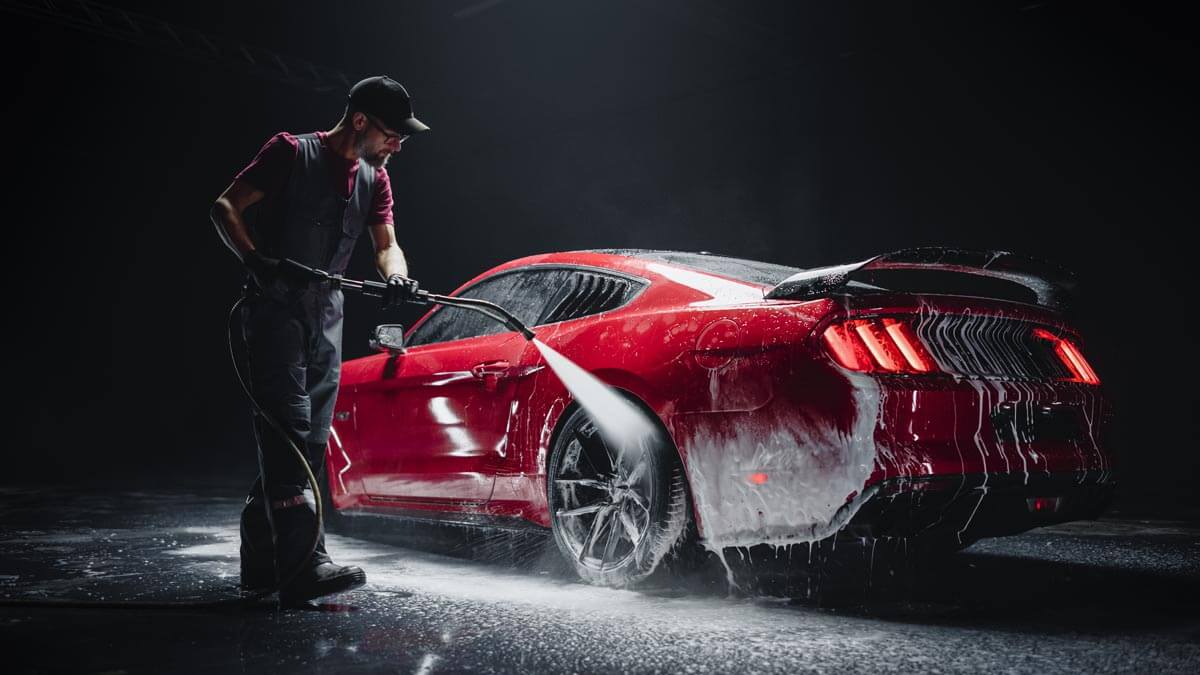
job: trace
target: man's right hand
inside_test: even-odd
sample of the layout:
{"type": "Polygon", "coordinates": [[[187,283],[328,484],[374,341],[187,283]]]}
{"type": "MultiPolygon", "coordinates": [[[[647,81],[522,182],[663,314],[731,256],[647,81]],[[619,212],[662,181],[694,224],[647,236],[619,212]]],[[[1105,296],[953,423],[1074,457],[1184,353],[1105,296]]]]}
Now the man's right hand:
{"type": "Polygon", "coordinates": [[[286,261],[263,255],[255,249],[248,252],[243,259],[246,266],[250,271],[261,288],[265,288],[277,278],[281,278],[292,284],[301,285],[320,279],[320,277],[306,270],[300,265],[290,264],[286,261]]]}
{"type": "Polygon", "coordinates": [[[275,280],[279,273],[280,263],[279,259],[266,256],[253,249],[244,254],[243,263],[252,275],[260,288],[265,289],[275,280]]]}

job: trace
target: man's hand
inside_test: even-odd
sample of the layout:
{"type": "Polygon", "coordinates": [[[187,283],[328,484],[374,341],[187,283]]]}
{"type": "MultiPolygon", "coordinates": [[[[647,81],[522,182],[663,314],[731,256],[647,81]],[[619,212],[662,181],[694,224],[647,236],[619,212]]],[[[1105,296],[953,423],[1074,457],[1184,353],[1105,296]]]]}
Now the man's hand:
{"type": "Polygon", "coordinates": [[[265,289],[277,278],[281,278],[293,284],[300,285],[316,280],[318,277],[292,265],[285,263],[279,259],[266,256],[254,249],[247,252],[244,258],[244,263],[255,278],[261,288],[265,289]]]}
{"type": "Polygon", "coordinates": [[[279,271],[279,259],[269,257],[260,253],[255,249],[251,249],[244,255],[243,262],[254,278],[259,288],[266,289],[275,279],[279,271]]]}
{"type": "Polygon", "coordinates": [[[417,297],[418,285],[417,281],[400,274],[393,274],[388,278],[383,300],[383,308],[388,309],[400,306],[405,303],[414,301],[417,297]]]}

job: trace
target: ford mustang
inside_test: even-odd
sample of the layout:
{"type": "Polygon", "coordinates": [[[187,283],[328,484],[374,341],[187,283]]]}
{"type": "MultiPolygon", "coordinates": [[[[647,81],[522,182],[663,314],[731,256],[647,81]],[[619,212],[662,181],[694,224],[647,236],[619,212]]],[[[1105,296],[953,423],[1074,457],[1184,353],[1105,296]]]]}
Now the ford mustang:
{"type": "Polygon", "coordinates": [[[951,550],[985,537],[1013,534],[1043,525],[1098,516],[1111,498],[1115,484],[1113,452],[1105,442],[1111,412],[1079,336],[1066,319],[1073,277],[1053,265],[1010,253],[917,247],[850,264],[804,269],[703,253],[617,249],[540,254],[502,264],[466,282],[452,295],[494,301],[532,328],[540,342],[615,390],[652,422],[654,432],[640,453],[615,450],[533,342],[483,314],[452,306],[434,306],[398,340],[377,342],[379,353],[344,363],[323,484],[331,519],[364,514],[536,530],[547,533],[582,579],[619,588],[645,579],[665,560],[683,554],[687,538],[713,551],[766,544],[785,546],[846,536],[938,543],[951,550]]]}

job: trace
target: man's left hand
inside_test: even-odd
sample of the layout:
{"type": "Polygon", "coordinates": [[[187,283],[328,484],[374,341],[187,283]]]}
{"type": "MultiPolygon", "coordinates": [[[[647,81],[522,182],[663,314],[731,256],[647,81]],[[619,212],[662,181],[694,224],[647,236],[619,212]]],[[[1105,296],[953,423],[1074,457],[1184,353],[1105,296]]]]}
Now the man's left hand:
{"type": "Polygon", "coordinates": [[[408,302],[414,302],[417,298],[418,282],[401,274],[393,274],[388,278],[383,300],[383,307],[387,309],[398,307],[408,302]]]}

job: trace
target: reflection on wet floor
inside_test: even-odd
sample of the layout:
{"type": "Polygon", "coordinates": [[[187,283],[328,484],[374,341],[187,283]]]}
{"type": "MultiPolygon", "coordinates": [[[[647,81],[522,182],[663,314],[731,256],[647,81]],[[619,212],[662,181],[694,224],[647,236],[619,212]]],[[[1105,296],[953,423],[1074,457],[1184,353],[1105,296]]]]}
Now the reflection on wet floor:
{"type": "MultiPolygon", "coordinates": [[[[785,599],[731,594],[720,577],[696,577],[690,586],[665,586],[641,591],[603,589],[576,583],[548,558],[513,553],[510,541],[495,539],[495,562],[430,552],[376,541],[330,535],[329,548],[339,563],[361,565],[368,573],[368,586],[298,610],[281,611],[268,601],[239,612],[3,608],[3,645],[16,671],[334,671],[629,672],[941,670],[1100,671],[1123,669],[1195,672],[1200,664],[1200,530],[1180,522],[1112,520],[1072,524],[977,544],[891,593],[866,592],[862,604],[831,609],[785,599]]],[[[206,599],[232,594],[237,586],[237,490],[53,494],[49,491],[5,489],[1,497],[0,593],[7,597],[106,599],[206,599]]],[[[471,545],[488,551],[489,539],[476,539],[471,545]]]]}

